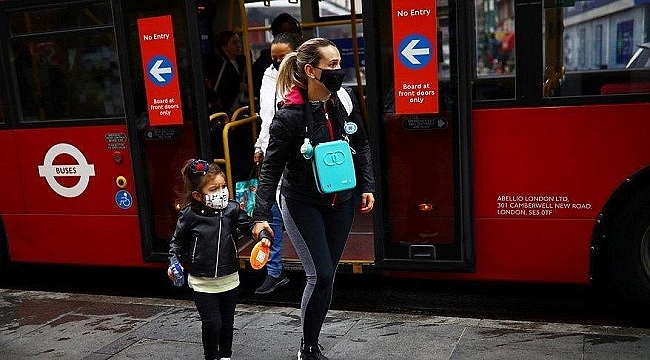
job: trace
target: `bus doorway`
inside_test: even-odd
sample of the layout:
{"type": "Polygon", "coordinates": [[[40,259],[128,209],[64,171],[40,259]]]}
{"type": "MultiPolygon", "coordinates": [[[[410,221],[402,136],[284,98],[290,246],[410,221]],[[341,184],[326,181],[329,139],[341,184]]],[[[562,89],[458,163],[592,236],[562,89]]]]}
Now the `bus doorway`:
{"type": "Polygon", "coordinates": [[[178,193],[182,188],[182,177],[180,171],[185,159],[201,157],[209,158],[211,146],[209,142],[207,113],[202,81],[202,63],[198,30],[198,9],[195,1],[123,1],[117,5],[118,18],[123,19],[122,30],[124,38],[124,63],[129,65],[124,70],[124,87],[126,103],[131,112],[127,120],[134,159],[134,170],[138,192],[144,261],[164,261],[167,256],[169,240],[173,234],[179,210],[177,199],[178,193]]]}
{"type": "MultiPolygon", "coordinates": [[[[283,0],[281,1],[246,1],[245,6],[248,29],[247,37],[250,43],[250,51],[254,59],[259,59],[273,39],[270,26],[278,15],[285,13],[295,18],[299,23],[304,40],[316,37],[323,37],[335,42],[341,54],[341,65],[346,74],[343,85],[351,88],[361,105],[361,111],[367,124],[376,121],[375,116],[366,114],[365,97],[365,68],[364,31],[362,15],[363,11],[361,1],[304,1],[283,0]]],[[[364,271],[364,266],[375,265],[373,214],[362,214],[358,210],[355,214],[354,223],[340,261],[340,271],[358,273],[364,271]]],[[[297,269],[301,267],[299,258],[288,236],[283,239],[282,256],[284,267],[288,269],[297,269]]],[[[241,249],[240,254],[241,259],[248,259],[253,243],[241,249]]]]}
{"type": "Polygon", "coordinates": [[[364,2],[366,34],[372,32],[372,40],[366,43],[366,51],[377,55],[367,61],[369,113],[382,114],[381,118],[371,123],[371,135],[377,150],[374,157],[382,182],[378,198],[381,205],[377,208],[375,234],[376,264],[381,269],[410,269],[472,271],[473,266],[470,218],[468,160],[467,155],[470,99],[466,90],[466,60],[471,57],[463,37],[453,37],[469,12],[464,3],[457,1],[385,1],[364,2]]]}

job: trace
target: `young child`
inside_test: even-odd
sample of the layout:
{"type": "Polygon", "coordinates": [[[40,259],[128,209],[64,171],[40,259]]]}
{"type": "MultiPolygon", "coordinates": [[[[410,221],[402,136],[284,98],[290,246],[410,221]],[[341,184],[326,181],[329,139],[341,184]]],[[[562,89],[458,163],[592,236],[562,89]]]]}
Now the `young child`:
{"type": "MultiPolygon", "coordinates": [[[[206,360],[229,360],[232,354],[233,331],[235,310],[239,295],[239,284],[237,248],[238,231],[250,234],[254,223],[246,212],[241,210],[237,202],[230,200],[224,173],[218,166],[199,159],[191,159],[186,161],[181,170],[184,181],[182,196],[183,206],[173,235],[170,242],[169,259],[171,264],[176,262],[189,264],[188,286],[193,290],[195,304],[201,319],[204,356],[206,360]]],[[[171,265],[167,272],[170,279],[175,280],[171,265]]]]}

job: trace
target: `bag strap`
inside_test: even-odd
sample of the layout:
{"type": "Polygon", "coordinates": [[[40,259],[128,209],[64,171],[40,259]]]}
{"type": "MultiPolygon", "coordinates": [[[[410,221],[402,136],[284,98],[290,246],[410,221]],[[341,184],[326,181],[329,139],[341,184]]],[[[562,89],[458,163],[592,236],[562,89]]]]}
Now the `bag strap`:
{"type": "MultiPolygon", "coordinates": [[[[308,99],[305,92],[303,99],[307,100],[304,102],[305,106],[304,112],[305,110],[305,137],[310,138],[309,133],[313,126],[314,123],[313,118],[313,107],[311,103],[308,99]]],[[[345,123],[345,120],[342,118],[343,114],[341,110],[341,100],[334,102],[334,107],[330,113],[338,112],[335,116],[335,121],[339,122],[341,134],[342,138],[344,133],[343,131],[345,123]]]]}
{"type": "Polygon", "coordinates": [[[222,58],[223,61],[222,64],[220,71],[214,86],[213,89],[216,93],[223,74],[226,66],[226,62],[227,60],[222,58]]]}
{"type": "Polygon", "coordinates": [[[341,87],[337,93],[338,98],[341,103],[345,109],[347,113],[348,116],[350,116],[353,110],[353,104],[351,98],[351,97],[348,91],[350,89],[343,87],[341,87]]]}
{"type": "Polygon", "coordinates": [[[254,163],[250,173],[248,179],[259,179],[261,170],[261,165],[254,163]]]}

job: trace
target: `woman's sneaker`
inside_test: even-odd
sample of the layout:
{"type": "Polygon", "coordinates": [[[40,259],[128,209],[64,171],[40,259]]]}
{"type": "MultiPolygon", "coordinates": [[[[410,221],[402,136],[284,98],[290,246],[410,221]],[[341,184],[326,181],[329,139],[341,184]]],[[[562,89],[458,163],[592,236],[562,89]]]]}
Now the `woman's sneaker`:
{"type": "Polygon", "coordinates": [[[270,293],[279,287],[285,285],[290,282],[288,278],[284,272],[282,272],[279,277],[276,278],[270,275],[267,275],[262,285],[255,290],[255,294],[266,294],[270,293]]]}
{"type": "Polygon", "coordinates": [[[320,344],[316,346],[305,347],[301,345],[301,348],[298,353],[298,360],[328,360],[328,358],[321,353],[322,346],[320,344]]]}

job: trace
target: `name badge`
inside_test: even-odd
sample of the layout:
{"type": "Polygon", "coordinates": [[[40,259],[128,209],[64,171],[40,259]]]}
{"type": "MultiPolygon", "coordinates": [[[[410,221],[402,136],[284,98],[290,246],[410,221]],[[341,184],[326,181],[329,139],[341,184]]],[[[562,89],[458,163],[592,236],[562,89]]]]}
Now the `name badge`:
{"type": "Polygon", "coordinates": [[[356,133],[356,132],[358,129],[358,127],[356,123],[352,122],[345,122],[344,126],[344,130],[346,134],[350,135],[356,133]]]}

